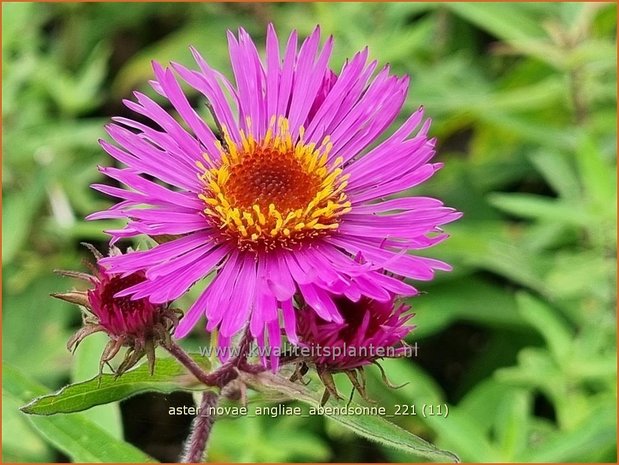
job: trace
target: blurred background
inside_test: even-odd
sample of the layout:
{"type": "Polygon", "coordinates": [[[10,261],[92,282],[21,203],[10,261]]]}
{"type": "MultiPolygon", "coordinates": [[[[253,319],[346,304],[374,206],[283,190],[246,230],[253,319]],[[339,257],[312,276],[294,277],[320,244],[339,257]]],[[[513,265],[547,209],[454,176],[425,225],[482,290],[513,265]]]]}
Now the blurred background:
{"type": "MultiPolygon", "coordinates": [[[[49,390],[95,375],[103,339],[89,338],[72,359],[64,344],[81,322],[78,309],[49,298],[49,293],[68,289],[76,283],[53,275],[52,268],[85,269],[81,261],[89,258],[83,240],[105,249],[104,222],[86,223],[82,217],[111,203],[87,187],[100,179],[95,165],[111,163],[97,143],[111,115],[130,115],[120,102],[135,89],[145,90],[151,75],[150,60],[177,61],[193,66],[188,46],[195,45],[213,66],[229,74],[225,30],[246,27],[262,51],[267,22],[273,22],[282,38],[294,27],[306,36],[317,23],[336,39],[333,69],[366,45],[379,64],[390,63],[394,72],[413,76],[403,118],[421,104],[433,121],[431,135],[439,139],[437,159],[445,163],[444,169],[415,193],[437,197],[465,213],[463,219],[447,228],[453,237],[427,253],[453,263],[454,272],[441,274],[431,283],[418,283],[424,294],[412,300],[417,328],[408,342],[419,344],[418,358],[383,362],[392,383],[409,383],[396,391],[383,385],[377,368],[368,368],[369,395],[388,408],[396,404],[449,404],[449,417],[395,417],[394,422],[471,462],[616,461],[616,14],[616,5],[589,3],[447,4],[405,3],[210,3],[114,3],[64,4],[2,3],[3,231],[3,361],[49,390]]],[[[211,461],[416,461],[414,457],[363,440],[322,417],[220,419],[215,426],[209,453],[211,461]]],[[[116,438],[124,437],[160,460],[173,461],[191,419],[168,418],[166,405],[192,403],[189,393],[162,397],[153,395],[90,410],[84,414],[116,438]]],[[[53,446],[53,435],[41,435],[17,409],[28,398],[3,389],[3,461],[67,461],[53,446]]],[[[195,334],[184,344],[195,348],[203,336],[195,334]]]]}

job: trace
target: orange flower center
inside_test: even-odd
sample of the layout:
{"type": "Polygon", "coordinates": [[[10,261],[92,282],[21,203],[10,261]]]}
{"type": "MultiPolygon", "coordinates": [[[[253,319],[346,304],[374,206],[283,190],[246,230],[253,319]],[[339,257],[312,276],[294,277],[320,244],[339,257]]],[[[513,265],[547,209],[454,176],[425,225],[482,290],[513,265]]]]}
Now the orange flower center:
{"type": "Polygon", "coordinates": [[[332,146],[327,137],[318,148],[315,143],[304,143],[302,128],[299,141],[293,142],[286,118],[280,118],[277,126],[273,117],[269,130],[263,140],[259,141],[241,132],[242,142],[237,146],[224,128],[225,148],[221,146],[220,163],[216,164],[204,153],[205,163],[197,162],[201,172],[200,177],[204,183],[204,190],[200,197],[205,203],[204,213],[220,230],[223,236],[236,242],[241,250],[266,251],[281,247],[290,248],[300,242],[326,234],[338,228],[340,216],[350,210],[350,204],[344,192],[347,176],[342,176],[341,159],[335,160],[332,166],[328,166],[327,159],[332,146]]]}

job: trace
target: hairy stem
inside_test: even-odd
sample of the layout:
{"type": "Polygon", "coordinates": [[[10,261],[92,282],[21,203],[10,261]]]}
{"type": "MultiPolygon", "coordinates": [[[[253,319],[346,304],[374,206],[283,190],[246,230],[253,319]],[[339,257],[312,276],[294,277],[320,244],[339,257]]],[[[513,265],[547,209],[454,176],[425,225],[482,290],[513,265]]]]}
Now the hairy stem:
{"type": "Polygon", "coordinates": [[[171,340],[162,346],[194,375],[199,381],[207,386],[216,387],[220,389],[218,393],[211,391],[204,391],[198,416],[194,419],[191,432],[187,440],[183,454],[180,460],[181,463],[201,463],[205,458],[206,445],[215,419],[213,411],[217,404],[221,390],[230,383],[239,377],[240,372],[256,374],[266,370],[262,365],[252,365],[247,361],[252,340],[250,333],[247,329],[238,347],[238,355],[228,361],[211,373],[207,373],[192,357],[175,342],[171,340]]]}
{"type": "Polygon", "coordinates": [[[164,346],[178,361],[182,364],[201,382],[205,385],[222,388],[238,377],[239,370],[248,371],[254,373],[264,371],[265,368],[260,365],[252,365],[248,363],[247,359],[251,342],[251,336],[246,332],[238,347],[238,355],[225,363],[215,371],[208,373],[185,352],[176,342],[172,341],[164,346]]]}
{"type": "Polygon", "coordinates": [[[193,360],[179,345],[172,341],[171,343],[165,346],[166,350],[172,355],[194,375],[199,381],[208,386],[217,386],[215,373],[209,374],[204,371],[200,365],[193,360]]]}
{"type": "Polygon", "coordinates": [[[180,460],[181,463],[200,463],[206,460],[206,446],[213,425],[215,421],[215,417],[213,411],[217,404],[218,400],[218,395],[212,391],[205,391],[202,396],[199,412],[193,422],[190,435],[185,445],[185,449],[180,460]]]}

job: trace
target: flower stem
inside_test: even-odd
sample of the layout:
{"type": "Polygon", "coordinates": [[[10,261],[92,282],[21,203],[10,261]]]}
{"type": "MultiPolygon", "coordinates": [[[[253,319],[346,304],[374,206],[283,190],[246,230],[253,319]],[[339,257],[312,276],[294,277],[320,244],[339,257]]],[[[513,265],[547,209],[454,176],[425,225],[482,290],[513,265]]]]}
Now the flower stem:
{"type": "Polygon", "coordinates": [[[200,365],[193,360],[179,345],[172,341],[171,343],[165,346],[166,350],[172,355],[192,373],[199,381],[208,386],[217,386],[215,375],[206,373],[200,365]]]}
{"type": "Polygon", "coordinates": [[[182,463],[200,463],[206,460],[206,445],[213,425],[215,421],[215,417],[213,411],[217,404],[218,400],[218,395],[212,391],[205,391],[203,394],[199,412],[193,422],[191,433],[185,446],[185,450],[180,461],[182,463]]]}
{"type": "Polygon", "coordinates": [[[251,337],[246,333],[239,345],[238,350],[238,355],[230,360],[214,371],[210,373],[205,372],[203,368],[190,357],[176,342],[172,341],[164,346],[168,352],[172,355],[192,373],[198,380],[207,386],[210,386],[222,388],[238,377],[238,371],[242,370],[256,373],[264,370],[264,367],[257,365],[252,365],[247,362],[248,353],[251,342],[251,337]]]}
{"type": "MultiPolygon", "coordinates": [[[[199,381],[207,386],[216,387],[222,389],[238,377],[241,371],[255,374],[263,371],[267,368],[260,365],[249,364],[247,360],[251,343],[251,336],[247,330],[238,347],[238,355],[227,362],[211,373],[207,373],[193,358],[174,341],[170,340],[162,346],[194,375],[199,381]]],[[[218,401],[219,394],[212,391],[205,391],[203,395],[200,410],[192,425],[192,430],[186,444],[184,452],[181,458],[181,463],[198,463],[204,460],[206,445],[210,432],[215,421],[215,416],[211,413],[218,401]]]]}

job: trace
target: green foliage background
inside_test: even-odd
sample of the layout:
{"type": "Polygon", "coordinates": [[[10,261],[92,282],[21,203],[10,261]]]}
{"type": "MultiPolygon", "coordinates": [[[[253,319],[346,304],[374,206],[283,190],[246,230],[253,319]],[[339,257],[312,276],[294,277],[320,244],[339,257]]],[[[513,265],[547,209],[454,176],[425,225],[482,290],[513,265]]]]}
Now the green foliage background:
{"type": "MultiPolygon", "coordinates": [[[[87,186],[100,179],[95,165],[110,163],[97,143],[110,116],[123,112],[120,101],[134,89],[146,89],[152,59],[192,64],[188,46],[195,45],[216,68],[228,71],[225,29],[246,28],[261,45],[267,22],[273,21],[282,37],[295,27],[305,36],[317,23],[336,39],[333,69],[367,44],[373,58],[413,77],[405,112],[423,105],[433,120],[431,134],[439,139],[438,158],[446,167],[417,193],[436,196],[465,213],[463,219],[447,228],[453,237],[429,253],[454,264],[454,271],[420,287],[426,294],[413,300],[417,328],[409,342],[419,342],[419,359],[387,361],[384,365],[393,384],[410,383],[396,391],[383,386],[374,368],[369,368],[370,394],[380,405],[448,403],[449,417],[402,417],[394,419],[401,426],[458,454],[465,461],[616,461],[616,5],[610,4],[560,3],[442,3],[127,4],[117,3],[70,4],[2,3],[3,99],[3,362],[18,368],[31,391],[19,391],[12,371],[3,378],[3,461],[55,461],[54,435],[17,410],[45,384],[46,390],[95,375],[102,339],[92,338],[71,358],[64,344],[79,322],[78,310],[48,297],[49,293],[67,289],[73,284],[50,273],[53,268],[80,269],[85,252],[78,242],[104,243],[103,229],[111,224],[83,222],[83,216],[110,204],[87,186]]],[[[416,458],[358,439],[336,424],[316,417],[223,419],[216,424],[209,455],[212,461],[412,461],[416,458]]],[[[123,437],[118,405],[107,405],[79,414],[112,437],[123,437]]],[[[199,334],[186,344],[199,344],[199,334]]]]}

